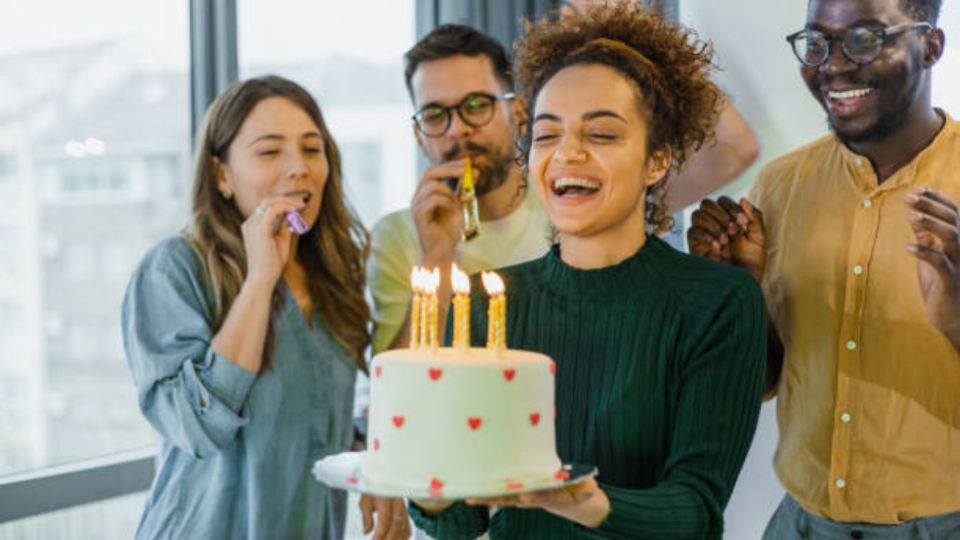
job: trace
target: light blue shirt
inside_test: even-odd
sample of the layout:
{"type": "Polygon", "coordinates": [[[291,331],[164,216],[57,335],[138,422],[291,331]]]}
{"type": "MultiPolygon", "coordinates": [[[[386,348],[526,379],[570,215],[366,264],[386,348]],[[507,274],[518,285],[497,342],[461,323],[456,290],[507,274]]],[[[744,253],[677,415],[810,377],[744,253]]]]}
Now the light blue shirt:
{"type": "Polygon", "coordinates": [[[311,477],[310,468],[318,458],[348,450],[352,441],[352,411],[356,364],[333,338],[315,313],[311,326],[284,285],[285,302],[275,322],[275,345],[271,368],[255,375],[212,351],[213,303],[203,284],[201,260],[184,238],[171,238],[154,247],[146,256],[130,282],[123,304],[122,322],[126,355],[138,392],[140,409],[162,438],[155,477],[136,538],[203,538],[207,539],[270,538],[342,538],[346,511],[346,493],[328,489],[311,477]]]}

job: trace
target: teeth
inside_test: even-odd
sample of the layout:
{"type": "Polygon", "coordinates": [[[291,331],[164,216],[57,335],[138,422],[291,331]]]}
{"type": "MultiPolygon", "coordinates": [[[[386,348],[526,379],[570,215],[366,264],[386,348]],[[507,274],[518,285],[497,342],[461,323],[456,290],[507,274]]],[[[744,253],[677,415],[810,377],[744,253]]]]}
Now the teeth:
{"type": "Polygon", "coordinates": [[[587,179],[574,177],[563,177],[554,181],[554,190],[558,191],[573,187],[578,187],[595,190],[600,188],[599,182],[587,179]]]}
{"type": "Polygon", "coordinates": [[[873,91],[869,87],[864,89],[857,89],[842,91],[829,91],[828,95],[831,99],[838,100],[856,98],[863,97],[873,91]]]}

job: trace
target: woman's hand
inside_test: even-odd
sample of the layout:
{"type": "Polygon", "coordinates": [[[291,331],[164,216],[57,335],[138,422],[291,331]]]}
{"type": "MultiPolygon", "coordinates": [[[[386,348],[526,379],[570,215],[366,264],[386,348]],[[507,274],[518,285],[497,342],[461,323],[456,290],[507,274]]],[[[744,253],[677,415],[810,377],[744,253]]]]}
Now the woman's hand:
{"type": "Polygon", "coordinates": [[[281,275],[290,255],[292,234],[288,228],[282,225],[283,217],[291,210],[302,210],[307,206],[299,196],[275,196],[265,198],[242,224],[241,228],[247,259],[247,280],[253,283],[265,285],[272,289],[281,275]]]}
{"type": "Polygon", "coordinates": [[[384,498],[362,495],[359,504],[362,514],[364,533],[369,534],[374,528],[374,514],[376,514],[376,531],[373,537],[374,540],[383,540],[406,539],[410,538],[412,530],[408,516],[404,499],[396,498],[384,498]]]}
{"type": "Polygon", "coordinates": [[[610,513],[610,502],[606,495],[599,487],[594,477],[576,484],[554,489],[524,493],[512,496],[477,499],[467,499],[466,504],[524,508],[539,508],[589,528],[594,528],[600,525],[610,513]]]}

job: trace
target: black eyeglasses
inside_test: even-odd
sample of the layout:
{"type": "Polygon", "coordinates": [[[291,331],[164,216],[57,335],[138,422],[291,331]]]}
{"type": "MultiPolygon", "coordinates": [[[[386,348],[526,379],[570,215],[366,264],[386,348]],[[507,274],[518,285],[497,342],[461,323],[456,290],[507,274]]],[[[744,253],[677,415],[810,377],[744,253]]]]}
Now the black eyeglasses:
{"type": "Polygon", "coordinates": [[[787,36],[786,40],[790,43],[797,58],[806,66],[815,67],[823,65],[830,56],[832,42],[839,41],[844,55],[851,61],[858,64],[866,64],[876,59],[880,54],[887,39],[895,35],[918,28],[923,28],[926,32],[934,27],[928,22],[915,22],[897,25],[885,28],[854,27],[841,34],[829,35],[819,31],[806,29],[787,36]]]}
{"type": "Polygon", "coordinates": [[[435,104],[425,106],[412,116],[412,120],[416,123],[420,131],[428,137],[437,137],[443,135],[450,127],[452,116],[452,111],[455,111],[463,122],[471,127],[478,128],[490,122],[495,114],[495,101],[513,99],[516,94],[509,92],[498,96],[484,93],[471,93],[458,103],[451,106],[443,106],[435,104]]]}

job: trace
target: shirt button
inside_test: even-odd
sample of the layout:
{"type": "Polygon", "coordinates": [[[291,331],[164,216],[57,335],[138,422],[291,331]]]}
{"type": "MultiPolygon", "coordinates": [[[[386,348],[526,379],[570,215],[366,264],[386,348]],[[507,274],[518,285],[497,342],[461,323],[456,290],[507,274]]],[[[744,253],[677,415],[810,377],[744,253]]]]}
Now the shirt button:
{"type": "Polygon", "coordinates": [[[866,209],[872,208],[872,200],[870,199],[865,199],[863,202],[863,204],[864,208],[868,208],[866,209]]]}
{"type": "Polygon", "coordinates": [[[857,347],[857,343],[854,341],[848,341],[846,344],[846,348],[851,351],[855,350],[857,347]]]}
{"type": "Polygon", "coordinates": [[[856,265],[853,270],[854,274],[858,276],[862,275],[864,271],[863,267],[860,265],[856,265]]]}
{"type": "Polygon", "coordinates": [[[850,414],[846,412],[842,414],[840,418],[843,423],[849,423],[851,420],[851,416],[850,414]]]}
{"type": "Polygon", "coordinates": [[[835,486],[839,489],[841,489],[845,488],[846,484],[844,480],[842,479],[837,479],[835,482],[835,486]]]}

